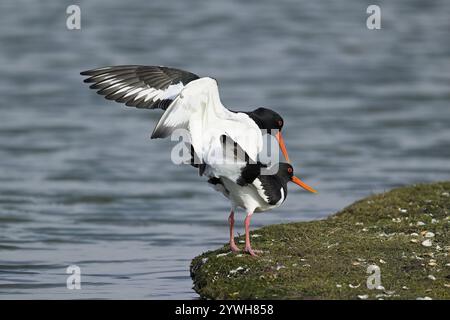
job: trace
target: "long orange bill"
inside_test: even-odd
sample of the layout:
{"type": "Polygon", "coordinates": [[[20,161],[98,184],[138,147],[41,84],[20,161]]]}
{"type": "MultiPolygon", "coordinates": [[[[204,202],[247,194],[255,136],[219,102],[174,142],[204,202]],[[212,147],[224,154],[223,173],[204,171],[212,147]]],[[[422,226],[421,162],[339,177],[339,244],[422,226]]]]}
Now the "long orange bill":
{"type": "Polygon", "coordinates": [[[308,191],[313,193],[317,193],[317,191],[305,183],[297,177],[293,176],[290,180],[304,189],[308,191]]]}
{"type": "Polygon", "coordinates": [[[290,163],[290,161],[287,150],[285,145],[284,140],[281,134],[281,132],[277,132],[279,133],[276,133],[275,137],[277,140],[279,144],[281,150],[283,154],[283,155],[288,163],[290,163]]]}

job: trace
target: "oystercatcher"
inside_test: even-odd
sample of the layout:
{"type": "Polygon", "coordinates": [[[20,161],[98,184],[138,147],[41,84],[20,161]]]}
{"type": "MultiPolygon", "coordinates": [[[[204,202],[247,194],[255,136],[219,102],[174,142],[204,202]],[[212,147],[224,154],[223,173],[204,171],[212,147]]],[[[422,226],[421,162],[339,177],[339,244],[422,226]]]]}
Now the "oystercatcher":
{"type": "Polygon", "coordinates": [[[250,224],[250,220],[254,212],[262,212],[270,210],[280,206],[285,201],[288,192],[286,184],[290,181],[311,192],[316,193],[314,189],[295,176],[293,168],[289,163],[275,163],[278,168],[276,173],[271,175],[261,174],[261,168],[267,166],[259,162],[255,164],[249,164],[247,160],[248,156],[242,148],[238,144],[228,137],[222,136],[221,138],[223,150],[230,150],[233,152],[225,152],[223,157],[229,157],[225,163],[241,163],[241,168],[242,172],[250,168],[251,172],[256,172],[256,176],[249,182],[242,183],[241,181],[236,182],[225,176],[219,177],[212,177],[207,181],[213,186],[215,190],[222,193],[231,203],[231,211],[228,219],[229,225],[229,239],[230,249],[234,252],[241,250],[236,245],[234,239],[234,214],[237,207],[245,208],[247,215],[244,222],[245,226],[245,251],[254,256],[256,256],[255,250],[252,249],[249,234],[250,224]]]}
{"type": "MultiPolygon", "coordinates": [[[[124,65],[99,68],[81,72],[81,75],[89,77],[83,82],[92,83],[90,87],[106,98],[138,108],[159,109],[165,110],[153,131],[151,138],[164,138],[170,136],[178,129],[188,130],[193,159],[198,159],[192,164],[199,168],[199,173],[208,177],[210,183],[231,200],[232,208],[229,218],[231,236],[234,223],[234,210],[239,206],[248,211],[245,221],[247,239],[251,215],[256,211],[265,211],[280,205],[285,199],[287,192],[286,183],[290,179],[307,190],[315,192],[312,188],[293,176],[286,180],[288,171],[293,171],[292,166],[280,165],[280,169],[284,168],[286,172],[278,171],[274,176],[261,175],[261,169],[267,165],[259,162],[259,156],[263,148],[263,129],[274,135],[285,158],[289,162],[289,158],[281,131],[285,122],[276,111],[265,108],[258,108],[250,112],[239,112],[229,110],[221,104],[216,80],[208,77],[200,77],[193,73],[173,68],[157,66],[124,65]],[[223,162],[223,151],[231,144],[234,149],[232,161],[223,162]]],[[[248,239],[245,250],[254,256],[248,239]]],[[[230,245],[233,251],[238,249],[230,237],[230,245]]]]}

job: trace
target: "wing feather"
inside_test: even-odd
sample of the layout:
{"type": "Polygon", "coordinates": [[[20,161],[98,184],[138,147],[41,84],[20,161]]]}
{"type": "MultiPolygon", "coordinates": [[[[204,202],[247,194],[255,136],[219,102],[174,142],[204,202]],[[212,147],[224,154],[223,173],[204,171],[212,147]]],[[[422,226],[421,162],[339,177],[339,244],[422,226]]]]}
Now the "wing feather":
{"type": "Polygon", "coordinates": [[[99,68],[81,72],[81,75],[88,76],[83,82],[90,83],[90,88],[97,91],[97,93],[104,96],[109,100],[114,100],[129,106],[152,109],[157,108],[166,109],[170,104],[188,83],[200,78],[192,73],[178,69],[159,66],[122,65],[124,66],[116,66],[99,68]],[[149,95],[142,99],[145,94],[149,95]]]}

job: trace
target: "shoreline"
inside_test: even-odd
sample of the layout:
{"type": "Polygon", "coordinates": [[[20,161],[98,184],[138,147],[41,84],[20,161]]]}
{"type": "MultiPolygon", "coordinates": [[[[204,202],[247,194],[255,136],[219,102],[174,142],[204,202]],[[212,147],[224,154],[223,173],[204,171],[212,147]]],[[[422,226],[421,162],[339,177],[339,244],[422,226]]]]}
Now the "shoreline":
{"type": "MultiPolygon", "coordinates": [[[[206,252],[193,259],[190,269],[195,291],[204,299],[431,299],[450,299],[450,182],[438,182],[403,187],[362,199],[323,220],[273,225],[251,231],[252,243],[255,248],[263,251],[258,258],[241,253],[231,253],[228,244],[216,250],[206,252]]],[[[243,240],[242,236],[234,239],[243,240]]]]}

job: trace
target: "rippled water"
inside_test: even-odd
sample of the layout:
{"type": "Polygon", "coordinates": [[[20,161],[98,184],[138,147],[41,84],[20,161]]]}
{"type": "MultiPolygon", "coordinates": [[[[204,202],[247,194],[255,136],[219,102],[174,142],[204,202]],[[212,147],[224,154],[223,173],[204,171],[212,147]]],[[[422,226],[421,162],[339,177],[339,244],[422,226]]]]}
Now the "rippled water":
{"type": "Polygon", "coordinates": [[[188,271],[190,259],[206,250],[216,248],[227,241],[228,203],[206,185],[192,168],[168,163],[171,145],[169,141],[148,139],[160,113],[123,107],[98,97],[82,83],[79,71],[100,66],[118,64],[151,64],[175,66],[218,79],[224,104],[241,110],[263,105],[278,110],[286,120],[286,141],[298,174],[321,192],[315,196],[292,187],[283,207],[254,217],[254,227],[277,223],[322,218],[363,196],[410,183],[450,179],[450,5],[449,1],[378,1],[382,9],[382,30],[370,32],[365,26],[367,1],[220,1],[100,1],[81,1],[82,31],[68,31],[65,27],[66,3],[58,1],[31,1],[1,1],[0,10],[0,298],[196,298],[188,271]],[[82,290],[67,290],[65,269],[72,264],[80,266],[82,273],[82,290]]]}

